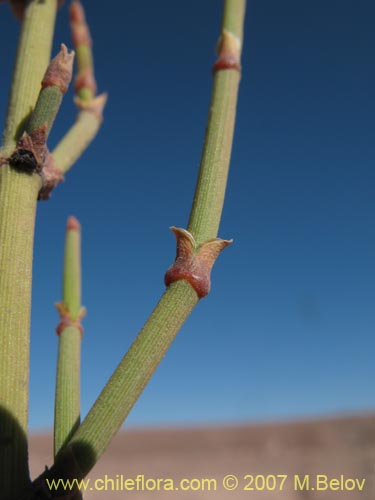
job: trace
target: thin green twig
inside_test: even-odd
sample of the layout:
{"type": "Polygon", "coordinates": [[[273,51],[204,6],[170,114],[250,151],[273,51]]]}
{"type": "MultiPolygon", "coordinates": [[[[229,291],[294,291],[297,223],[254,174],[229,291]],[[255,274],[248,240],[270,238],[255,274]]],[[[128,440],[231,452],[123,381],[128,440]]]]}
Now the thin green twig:
{"type": "Polygon", "coordinates": [[[46,0],[42,2],[36,0],[32,0],[26,9],[19,41],[16,59],[16,63],[12,82],[3,140],[4,156],[8,156],[14,148],[16,141],[24,130],[28,118],[34,107],[39,94],[41,81],[49,63],[57,8],[57,0],[46,0]]]}
{"type": "Polygon", "coordinates": [[[76,52],[77,72],[75,83],[75,92],[76,90],[75,102],[79,111],[78,115],[74,124],[61,140],[53,151],[52,155],[57,168],[63,173],[67,172],[86,149],[97,133],[103,120],[103,111],[107,98],[107,94],[96,95],[97,89],[94,74],[94,70],[92,48],[92,42],[88,25],[86,21],[84,10],[79,0],[73,0],[70,7],[70,21],[74,48],[76,52]]]}
{"type": "Polygon", "coordinates": [[[80,354],[82,330],[80,320],[84,312],[81,306],[81,267],[80,248],[81,232],[79,223],[75,218],[70,217],[67,224],[65,248],[62,303],[56,304],[61,316],[61,322],[58,327],[59,341],[59,346],[56,383],[54,433],[54,451],[55,455],[59,452],[72,436],[79,426],[80,420],[80,354]]]}
{"type": "MultiPolygon", "coordinates": [[[[66,465],[74,456],[74,464],[70,471],[79,469],[82,477],[87,474],[99,458],[121,425],[166,352],[185,320],[199,300],[196,290],[184,279],[173,283],[169,286],[128,352],[121,362],[71,441],[66,452],[60,455],[50,473],[51,477],[58,477],[62,470],[68,470],[66,465]]],[[[198,243],[216,236],[221,216],[232,142],[239,76],[239,58],[242,41],[242,28],[245,11],[245,0],[225,0],[219,59],[215,69],[213,93],[204,149],[192,212],[190,217],[189,228],[198,243]]]]}

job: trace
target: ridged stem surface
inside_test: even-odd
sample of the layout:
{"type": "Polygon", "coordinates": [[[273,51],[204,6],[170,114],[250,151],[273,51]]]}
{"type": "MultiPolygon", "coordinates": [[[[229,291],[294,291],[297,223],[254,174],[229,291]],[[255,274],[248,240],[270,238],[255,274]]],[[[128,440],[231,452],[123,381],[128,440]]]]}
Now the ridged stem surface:
{"type": "Polygon", "coordinates": [[[94,465],[120,427],[170,346],[182,325],[198,301],[197,293],[184,281],[180,281],[169,287],[160,300],[150,317],[126,355],[120,363],[104,389],[70,443],[76,460],[83,475],[87,474],[94,465]]]}
{"type": "MultiPolygon", "coordinates": [[[[37,198],[41,185],[41,179],[38,175],[19,172],[3,163],[0,167],[0,428],[0,486],[1,498],[8,500],[18,500],[29,480],[28,473],[27,440],[29,362],[29,345],[33,242],[37,198]]],[[[1,158],[8,158],[13,151],[17,140],[25,128],[26,120],[33,109],[38,96],[43,76],[49,61],[57,6],[57,0],[33,0],[28,3],[22,25],[11,89],[5,128],[3,136],[3,147],[0,153],[1,158]]]]}
{"type": "Polygon", "coordinates": [[[29,347],[30,313],[34,225],[38,192],[40,188],[40,177],[36,175],[20,174],[16,173],[7,166],[1,166],[0,171],[0,374],[0,490],[6,500],[15,499],[28,482],[27,447],[28,395],[29,371],[29,347]]]}
{"type": "Polygon", "coordinates": [[[57,0],[32,0],[26,9],[17,51],[16,61],[11,88],[3,140],[3,147],[10,153],[14,147],[16,140],[25,128],[25,122],[34,108],[40,90],[43,77],[49,62],[50,58],[57,6],[57,0]]]}
{"type": "Polygon", "coordinates": [[[81,330],[71,322],[79,319],[81,308],[81,235],[79,222],[71,218],[74,222],[73,227],[69,227],[69,220],[66,235],[64,261],[63,284],[63,297],[60,308],[69,320],[67,324],[59,333],[59,345],[56,384],[55,407],[54,436],[54,450],[55,456],[59,452],[72,436],[79,426],[80,420],[80,366],[81,330]]]}
{"type": "MultiPolygon", "coordinates": [[[[55,472],[59,470],[59,463],[66,464],[70,456],[74,456],[82,477],[86,475],[98,460],[112,438],[118,430],[165,354],[185,320],[199,300],[196,292],[184,279],[171,284],[167,289],[126,355],[120,363],[70,443],[68,451],[57,459],[55,472]]],[[[194,234],[195,239],[200,242],[216,236],[221,216],[232,143],[239,77],[239,71],[234,69],[226,69],[215,72],[213,92],[204,148],[194,202],[189,224],[189,228],[194,234]]],[[[233,35],[242,43],[242,28],[245,11],[245,0],[225,0],[222,30],[231,30],[233,35]]]]}
{"type": "Polygon", "coordinates": [[[55,410],[54,439],[54,452],[55,456],[59,452],[72,436],[79,426],[80,420],[80,362],[81,340],[81,334],[79,329],[75,327],[67,327],[61,333],[59,337],[58,359],[56,383],[55,410]]]}

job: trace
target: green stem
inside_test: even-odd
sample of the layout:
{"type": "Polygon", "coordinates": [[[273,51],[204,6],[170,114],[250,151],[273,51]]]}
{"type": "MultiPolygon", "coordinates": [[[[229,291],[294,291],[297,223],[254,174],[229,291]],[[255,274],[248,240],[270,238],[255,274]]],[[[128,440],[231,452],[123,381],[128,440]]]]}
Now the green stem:
{"type": "Polygon", "coordinates": [[[81,269],[80,246],[80,227],[78,221],[71,217],[68,221],[66,236],[63,281],[63,302],[58,307],[64,319],[68,320],[61,328],[59,332],[59,346],[56,383],[54,437],[54,452],[56,456],[78,428],[80,421],[80,365],[81,331],[78,322],[82,312],[81,301],[81,269]]]}
{"type": "Polygon", "coordinates": [[[61,103],[63,95],[57,86],[51,86],[42,90],[34,110],[27,125],[27,132],[30,133],[47,124],[47,134],[49,134],[61,103]]]}
{"type": "MultiPolygon", "coordinates": [[[[37,197],[41,186],[40,175],[18,172],[4,164],[0,168],[0,359],[0,487],[1,495],[8,500],[18,499],[28,481],[27,446],[28,390],[29,368],[29,344],[32,262],[34,230],[37,197]]],[[[28,4],[22,26],[16,61],[4,134],[4,145],[0,156],[7,157],[13,152],[16,140],[25,128],[25,121],[35,105],[44,73],[49,61],[54,23],[57,6],[57,0],[33,1],[28,4]]]]}
{"type": "Polygon", "coordinates": [[[117,368],[91,410],[72,439],[71,444],[75,458],[83,475],[87,474],[94,465],[120,427],[170,346],[180,328],[198,301],[195,291],[183,280],[172,285],[164,294],[128,352],[117,368]]]}
{"type": "Polygon", "coordinates": [[[0,260],[0,426],[0,491],[5,499],[16,499],[28,482],[27,447],[28,390],[29,368],[29,343],[32,255],[37,195],[40,188],[40,176],[17,175],[6,165],[0,168],[0,239],[1,243],[0,260]]]}
{"type": "Polygon", "coordinates": [[[67,327],[61,333],[59,337],[59,344],[56,383],[55,408],[54,431],[54,456],[63,448],[78,428],[80,421],[80,364],[81,336],[80,330],[75,327],[67,327]]]}
{"type": "Polygon", "coordinates": [[[244,25],[243,21],[245,16],[246,0],[225,0],[223,10],[222,29],[230,32],[237,36],[241,43],[243,39],[243,29],[244,25]]]}
{"type": "Polygon", "coordinates": [[[76,51],[77,59],[77,75],[75,83],[75,88],[78,98],[83,101],[90,101],[96,96],[96,85],[94,75],[94,65],[92,47],[92,42],[89,28],[85,16],[85,12],[81,3],[79,0],[73,0],[70,7],[70,20],[73,42],[76,51]]]}
{"type": "Polygon", "coordinates": [[[60,52],[56,56],[50,63],[47,69],[42,82],[42,87],[40,92],[34,109],[27,124],[26,130],[29,134],[45,126],[46,127],[46,139],[51,129],[61,104],[63,96],[66,92],[71,81],[73,65],[74,53],[69,53],[65,45],[62,44],[60,52]]]}
{"type": "MultiPolygon", "coordinates": [[[[72,452],[83,477],[89,472],[121,425],[159,364],[183,323],[199,300],[196,292],[184,279],[171,284],[162,297],[128,352],[119,365],[70,443],[66,453],[57,458],[53,474],[58,474],[72,452]]],[[[214,86],[205,144],[195,198],[189,225],[190,230],[194,232],[195,239],[201,242],[216,235],[220,220],[229,163],[232,142],[239,76],[238,70],[227,69],[223,71],[217,71],[214,77],[214,86]]],[[[245,0],[226,0],[224,5],[223,30],[232,31],[234,35],[242,40],[242,27],[245,10],[245,0]]]]}
{"type": "Polygon", "coordinates": [[[238,86],[240,74],[235,70],[219,71],[215,76],[211,105],[206,136],[202,156],[201,165],[192,208],[188,225],[188,229],[194,236],[197,244],[217,236],[224,200],[233,135],[238,86]]]}
{"type": "Polygon", "coordinates": [[[70,19],[73,41],[76,53],[77,74],[75,84],[76,95],[75,102],[79,110],[76,122],[61,140],[52,153],[56,167],[62,172],[66,173],[85,150],[98,132],[102,122],[102,114],[107,98],[106,94],[96,95],[96,86],[94,74],[93,57],[89,28],[86,21],[83,6],[78,0],[74,0],[71,4],[70,9],[70,19]]]}
{"type": "Polygon", "coordinates": [[[46,0],[42,2],[36,0],[32,0],[26,10],[19,42],[9,101],[3,140],[3,146],[6,152],[11,153],[15,146],[16,141],[24,130],[26,121],[33,110],[39,94],[41,82],[49,62],[57,7],[57,0],[46,0]]]}
{"type": "MultiPolygon", "coordinates": [[[[96,135],[102,123],[101,115],[101,109],[99,109],[99,114],[94,113],[91,111],[80,111],[74,124],[61,140],[54,150],[51,152],[58,169],[65,173],[70,169],[92,141],[96,135]]],[[[103,106],[105,102],[105,98],[103,95],[103,106]]]]}
{"type": "MultiPolygon", "coordinates": [[[[240,72],[234,69],[215,72],[212,97],[199,174],[196,187],[193,204],[187,229],[193,234],[197,243],[216,237],[220,222],[224,200],[233,139],[240,72]]],[[[222,29],[232,34],[239,39],[240,44],[242,44],[243,32],[243,21],[245,13],[245,0],[225,0],[224,5],[224,11],[222,29]]]]}
{"type": "Polygon", "coordinates": [[[75,218],[71,217],[68,220],[66,235],[63,279],[63,302],[69,312],[70,317],[74,320],[78,318],[82,310],[81,303],[81,231],[79,222],[75,218]]]}

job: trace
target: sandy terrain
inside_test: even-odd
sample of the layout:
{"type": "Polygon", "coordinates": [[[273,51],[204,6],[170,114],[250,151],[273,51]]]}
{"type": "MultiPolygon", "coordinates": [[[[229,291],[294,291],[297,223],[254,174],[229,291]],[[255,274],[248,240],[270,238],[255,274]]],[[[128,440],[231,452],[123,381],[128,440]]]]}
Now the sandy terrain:
{"type": "MultiPolygon", "coordinates": [[[[340,418],[307,422],[182,429],[172,429],[128,430],[118,435],[98,465],[90,474],[89,490],[83,497],[88,500],[128,498],[132,500],[145,499],[216,499],[251,499],[356,500],[375,500],[375,415],[362,417],[340,418]],[[114,481],[113,485],[123,487],[126,477],[134,481],[126,483],[136,489],[136,475],[142,475],[152,489],[157,478],[172,478],[174,491],[111,491],[112,483],[107,480],[107,491],[95,491],[94,480],[99,479],[98,488],[105,488],[105,475],[114,481]],[[182,491],[180,481],[185,478],[198,480],[209,478],[216,480],[216,491],[212,491],[215,482],[211,482],[211,491],[207,491],[208,485],[204,486],[206,491],[182,491]],[[255,475],[268,476],[268,487],[274,488],[274,475],[287,474],[282,492],[278,490],[282,478],[276,478],[276,491],[263,491],[263,477],[257,478],[259,490],[245,490],[246,486],[256,488],[255,475]],[[226,491],[223,486],[223,478],[230,473],[238,478],[238,487],[232,491],[226,491]],[[328,481],[337,478],[338,482],[331,483],[332,489],[325,490],[324,476],[317,484],[317,475],[328,476],[328,481]],[[309,491],[303,483],[305,474],[309,475],[309,491]],[[364,478],[365,482],[361,493],[358,486],[364,478]],[[296,475],[304,488],[300,489],[296,475]],[[355,485],[355,490],[347,491],[355,485]],[[250,475],[254,476],[253,484],[250,475]]],[[[36,435],[31,438],[30,452],[31,458],[31,470],[33,477],[52,461],[50,436],[36,435]]],[[[200,484],[196,480],[191,485],[197,489],[200,484]]],[[[140,477],[138,489],[142,487],[140,477]]],[[[232,486],[234,478],[228,480],[232,486]]]]}

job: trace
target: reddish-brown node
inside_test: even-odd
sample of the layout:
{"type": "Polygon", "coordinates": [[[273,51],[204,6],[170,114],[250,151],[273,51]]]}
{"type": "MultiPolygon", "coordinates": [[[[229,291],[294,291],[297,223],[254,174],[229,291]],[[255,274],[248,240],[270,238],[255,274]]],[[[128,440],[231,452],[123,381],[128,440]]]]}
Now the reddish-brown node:
{"type": "Polygon", "coordinates": [[[81,337],[83,334],[83,328],[81,324],[81,320],[85,315],[86,311],[85,308],[82,308],[77,318],[73,320],[70,316],[70,313],[64,303],[56,303],[55,305],[57,309],[60,316],[60,322],[56,328],[56,332],[59,336],[65,328],[72,327],[76,328],[80,331],[81,337]]]}
{"type": "Polygon", "coordinates": [[[56,328],[56,332],[58,336],[59,335],[63,332],[65,328],[72,327],[74,327],[78,329],[81,335],[82,338],[83,334],[83,330],[84,331],[81,323],[80,320],[72,320],[67,317],[63,317],[60,322],[56,328]]]}
{"type": "Polygon", "coordinates": [[[187,281],[193,287],[197,294],[200,299],[205,297],[209,293],[210,289],[210,276],[205,273],[202,275],[196,274],[187,266],[179,265],[174,263],[167,271],[164,278],[165,285],[168,287],[170,285],[174,282],[181,280],[187,281]]]}
{"type": "Polygon", "coordinates": [[[29,134],[25,131],[17,142],[17,146],[15,151],[11,157],[18,156],[23,153],[31,153],[34,158],[35,162],[35,166],[34,170],[39,173],[40,173],[43,167],[47,154],[47,148],[46,144],[47,134],[47,123],[36,129],[29,134]]]}
{"type": "Polygon", "coordinates": [[[74,84],[75,92],[77,93],[82,89],[89,89],[92,93],[95,96],[97,92],[97,87],[92,68],[87,68],[81,72],[76,76],[74,84]]]}
{"type": "Polygon", "coordinates": [[[220,54],[220,55],[213,66],[212,70],[214,74],[215,73],[220,70],[230,70],[230,69],[234,70],[241,71],[241,66],[237,58],[232,54],[228,52],[229,53],[224,53],[220,54]]]}
{"type": "Polygon", "coordinates": [[[232,33],[226,30],[225,29],[222,33],[218,43],[218,58],[213,67],[213,72],[221,70],[233,70],[241,71],[240,58],[240,53],[241,43],[239,38],[232,33]]]}
{"type": "Polygon", "coordinates": [[[49,86],[57,86],[63,94],[65,94],[71,81],[72,76],[74,55],[74,51],[69,53],[67,47],[62,43],[60,51],[50,63],[47,69],[42,82],[42,88],[45,88],[49,86]]]}
{"type": "Polygon", "coordinates": [[[62,172],[56,165],[53,157],[47,149],[46,156],[43,166],[41,170],[40,174],[42,178],[42,187],[39,193],[38,198],[40,200],[48,200],[53,190],[60,182],[64,181],[64,176],[62,172]]]}
{"type": "Polygon", "coordinates": [[[47,123],[29,134],[25,132],[17,142],[17,146],[15,150],[8,160],[9,164],[18,170],[20,170],[31,173],[34,172],[40,175],[42,179],[42,186],[38,195],[38,200],[45,200],[49,199],[51,192],[56,186],[56,185],[64,180],[63,173],[56,166],[53,158],[48,149],[46,144],[47,132],[47,123]]]}
{"type": "Polygon", "coordinates": [[[207,241],[197,246],[192,234],[183,229],[173,227],[171,228],[175,235],[177,243],[177,249],[175,263],[167,270],[164,280],[167,287],[175,281],[186,280],[193,287],[200,299],[206,296],[210,290],[210,276],[213,265],[216,259],[222,250],[232,242],[232,240],[224,240],[217,238],[207,241]]]}

